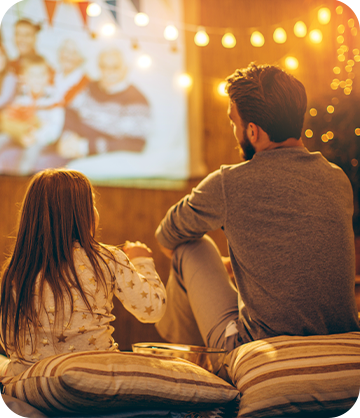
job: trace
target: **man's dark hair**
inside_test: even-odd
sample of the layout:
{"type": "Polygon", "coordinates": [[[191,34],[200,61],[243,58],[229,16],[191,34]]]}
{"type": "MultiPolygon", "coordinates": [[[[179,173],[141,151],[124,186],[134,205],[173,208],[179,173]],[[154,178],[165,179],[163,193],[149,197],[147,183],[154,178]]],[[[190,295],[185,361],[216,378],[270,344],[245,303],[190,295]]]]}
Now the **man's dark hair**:
{"type": "Polygon", "coordinates": [[[278,67],[267,65],[258,66],[252,62],[247,68],[235,71],[235,73],[228,77],[226,89],[230,98],[236,105],[238,112],[244,123],[245,127],[251,122],[262,128],[268,134],[270,141],[279,143],[291,138],[300,139],[307,105],[307,98],[305,89],[302,83],[295,78],[278,67]]]}

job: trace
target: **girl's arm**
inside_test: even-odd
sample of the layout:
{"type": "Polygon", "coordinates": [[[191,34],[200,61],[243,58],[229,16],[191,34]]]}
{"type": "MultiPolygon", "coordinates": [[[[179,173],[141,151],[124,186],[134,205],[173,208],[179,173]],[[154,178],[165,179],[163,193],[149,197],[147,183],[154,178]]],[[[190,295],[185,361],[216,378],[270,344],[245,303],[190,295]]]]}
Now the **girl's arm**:
{"type": "Polygon", "coordinates": [[[115,277],[116,279],[114,292],[116,297],[122,302],[123,306],[141,322],[146,323],[154,323],[159,321],[165,313],[166,305],[166,290],[155,269],[154,259],[151,256],[151,250],[141,243],[127,243],[124,247],[124,252],[116,248],[114,254],[115,258],[118,262],[115,266],[115,277]]]}

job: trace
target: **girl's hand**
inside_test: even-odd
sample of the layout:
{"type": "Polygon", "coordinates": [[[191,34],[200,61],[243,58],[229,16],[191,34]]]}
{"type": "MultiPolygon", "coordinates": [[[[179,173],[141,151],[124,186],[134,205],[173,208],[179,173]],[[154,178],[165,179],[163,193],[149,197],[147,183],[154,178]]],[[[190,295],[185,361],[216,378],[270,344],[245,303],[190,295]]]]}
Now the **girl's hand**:
{"type": "Polygon", "coordinates": [[[130,260],[137,257],[152,257],[152,250],[146,246],[146,244],[139,242],[141,241],[132,242],[126,241],[122,249],[128,257],[130,260]]]}

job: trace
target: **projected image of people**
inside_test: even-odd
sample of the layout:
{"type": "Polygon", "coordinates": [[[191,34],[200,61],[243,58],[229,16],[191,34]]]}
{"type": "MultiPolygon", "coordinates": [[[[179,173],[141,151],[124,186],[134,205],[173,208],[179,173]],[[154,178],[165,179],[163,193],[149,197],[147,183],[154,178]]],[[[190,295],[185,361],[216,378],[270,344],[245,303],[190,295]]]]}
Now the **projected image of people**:
{"type": "Polygon", "coordinates": [[[85,90],[80,93],[71,101],[66,109],[64,131],[60,139],[58,149],[60,155],[69,158],[77,158],[89,155],[122,150],[137,152],[141,152],[145,146],[147,133],[150,126],[150,108],[147,99],[136,87],[127,81],[127,68],[121,53],[118,49],[103,50],[99,55],[98,64],[101,76],[99,80],[90,83],[85,90]]]}
{"type": "Polygon", "coordinates": [[[62,130],[64,119],[64,111],[62,107],[53,104],[53,87],[51,83],[52,71],[45,59],[38,55],[34,55],[22,63],[19,74],[22,83],[18,86],[18,91],[14,98],[1,112],[1,127],[3,142],[0,152],[0,172],[6,174],[30,174],[36,171],[37,162],[44,147],[56,141],[62,130]]]}

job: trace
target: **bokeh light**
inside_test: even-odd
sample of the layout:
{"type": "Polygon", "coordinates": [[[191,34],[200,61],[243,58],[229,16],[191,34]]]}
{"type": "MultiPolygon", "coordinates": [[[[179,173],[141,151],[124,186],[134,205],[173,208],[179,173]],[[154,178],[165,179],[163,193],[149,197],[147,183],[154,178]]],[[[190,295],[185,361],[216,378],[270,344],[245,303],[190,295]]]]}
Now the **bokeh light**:
{"type": "Polygon", "coordinates": [[[307,129],[305,132],[305,136],[308,138],[312,138],[313,136],[313,131],[311,129],[307,129]]]}
{"type": "Polygon", "coordinates": [[[328,131],[326,134],[329,140],[332,140],[334,137],[334,133],[332,131],[328,131]]]}
{"type": "Polygon", "coordinates": [[[279,27],[280,28],[276,28],[273,34],[273,38],[275,42],[280,44],[285,43],[287,39],[287,35],[285,30],[283,28],[279,27]]]}
{"type": "Polygon", "coordinates": [[[354,26],[355,22],[353,18],[352,18],[348,20],[348,24],[349,28],[355,27],[354,26]]]}
{"type": "Polygon", "coordinates": [[[318,44],[322,42],[323,37],[322,32],[318,29],[314,29],[309,33],[309,37],[312,43],[318,44]]]}
{"type": "Polygon", "coordinates": [[[205,29],[202,28],[198,30],[196,34],[195,33],[194,41],[197,46],[204,46],[208,45],[209,41],[209,37],[205,30],[205,29]]]}
{"type": "Polygon", "coordinates": [[[294,70],[298,68],[299,64],[298,60],[294,57],[287,57],[285,60],[285,64],[286,68],[290,70],[294,70]]]}
{"type": "Polygon", "coordinates": [[[147,14],[140,12],[141,13],[137,13],[134,18],[134,21],[137,26],[144,27],[148,25],[149,21],[149,17],[147,14]]]}
{"type": "Polygon", "coordinates": [[[355,131],[356,136],[360,136],[360,128],[356,128],[355,131]]]}
{"type": "Polygon", "coordinates": [[[345,26],[342,24],[340,24],[337,28],[338,32],[341,34],[343,34],[345,30],[345,26]]]}
{"type": "Polygon", "coordinates": [[[340,74],[341,70],[339,66],[338,68],[337,66],[333,68],[333,72],[336,74],[340,74]]]}
{"type": "Polygon", "coordinates": [[[306,36],[307,32],[307,28],[306,24],[302,21],[299,21],[295,23],[294,28],[294,33],[296,36],[301,38],[306,36]]]}
{"type": "Polygon", "coordinates": [[[138,58],[137,63],[139,67],[145,69],[150,67],[152,63],[152,60],[150,56],[146,54],[143,54],[138,58]]]}
{"type": "Polygon", "coordinates": [[[228,95],[225,88],[226,88],[227,81],[226,83],[226,81],[222,81],[218,84],[217,89],[217,91],[219,95],[224,97],[228,95]]]}
{"type": "Polygon", "coordinates": [[[315,108],[311,108],[309,112],[311,116],[315,117],[317,114],[317,110],[315,108]]]}
{"type": "Polygon", "coordinates": [[[253,46],[257,47],[261,47],[264,45],[265,41],[265,39],[262,33],[258,31],[254,31],[251,35],[250,41],[253,46]]]}
{"type": "Polygon", "coordinates": [[[236,43],[236,39],[234,35],[232,33],[228,32],[229,33],[225,33],[222,38],[222,45],[226,48],[231,48],[235,47],[236,43]]]}
{"type": "Polygon", "coordinates": [[[318,20],[321,24],[325,25],[329,23],[331,19],[331,13],[330,9],[326,8],[320,8],[318,12],[318,20]]]}
{"type": "Polygon", "coordinates": [[[116,28],[114,24],[110,23],[106,24],[101,28],[101,34],[105,36],[109,37],[114,35],[116,31],[116,28]]]}
{"type": "Polygon", "coordinates": [[[192,84],[192,77],[188,74],[186,73],[184,73],[180,75],[177,80],[180,87],[185,88],[189,88],[192,84]]]}
{"type": "Polygon", "coordinates": [[[344,42],[344,37],[341,35],[340,34],[337,38],[337,42],[341,44],[342,43],[344,42]]]}
{"type": "Polygon", "coordinates": [[[341,6],[337,6],[336,8],[336,12],[339,16],[340,15],[343,13],[343,7],[341,6]]]}
{"type": "Polygon", "coordinates": [[[164,31],[164,38],[167,40],[172,41],[177,39],[178,37],[178,29],[173,25],[167,25],[164,31]]]}
{"type": "Polygon", "coordinates": [[[327,112],[330,114],[334,113],[334,106],[330,105],[328,105],[327,108],[327,112]]]}
{"type": "Polygon", "coordinates": [[[100,6],[96,3],[91,3],[87,6],[86,11],[87,15],[91,17],[96,17],[100,15],[102,11],[100,6]]]}

